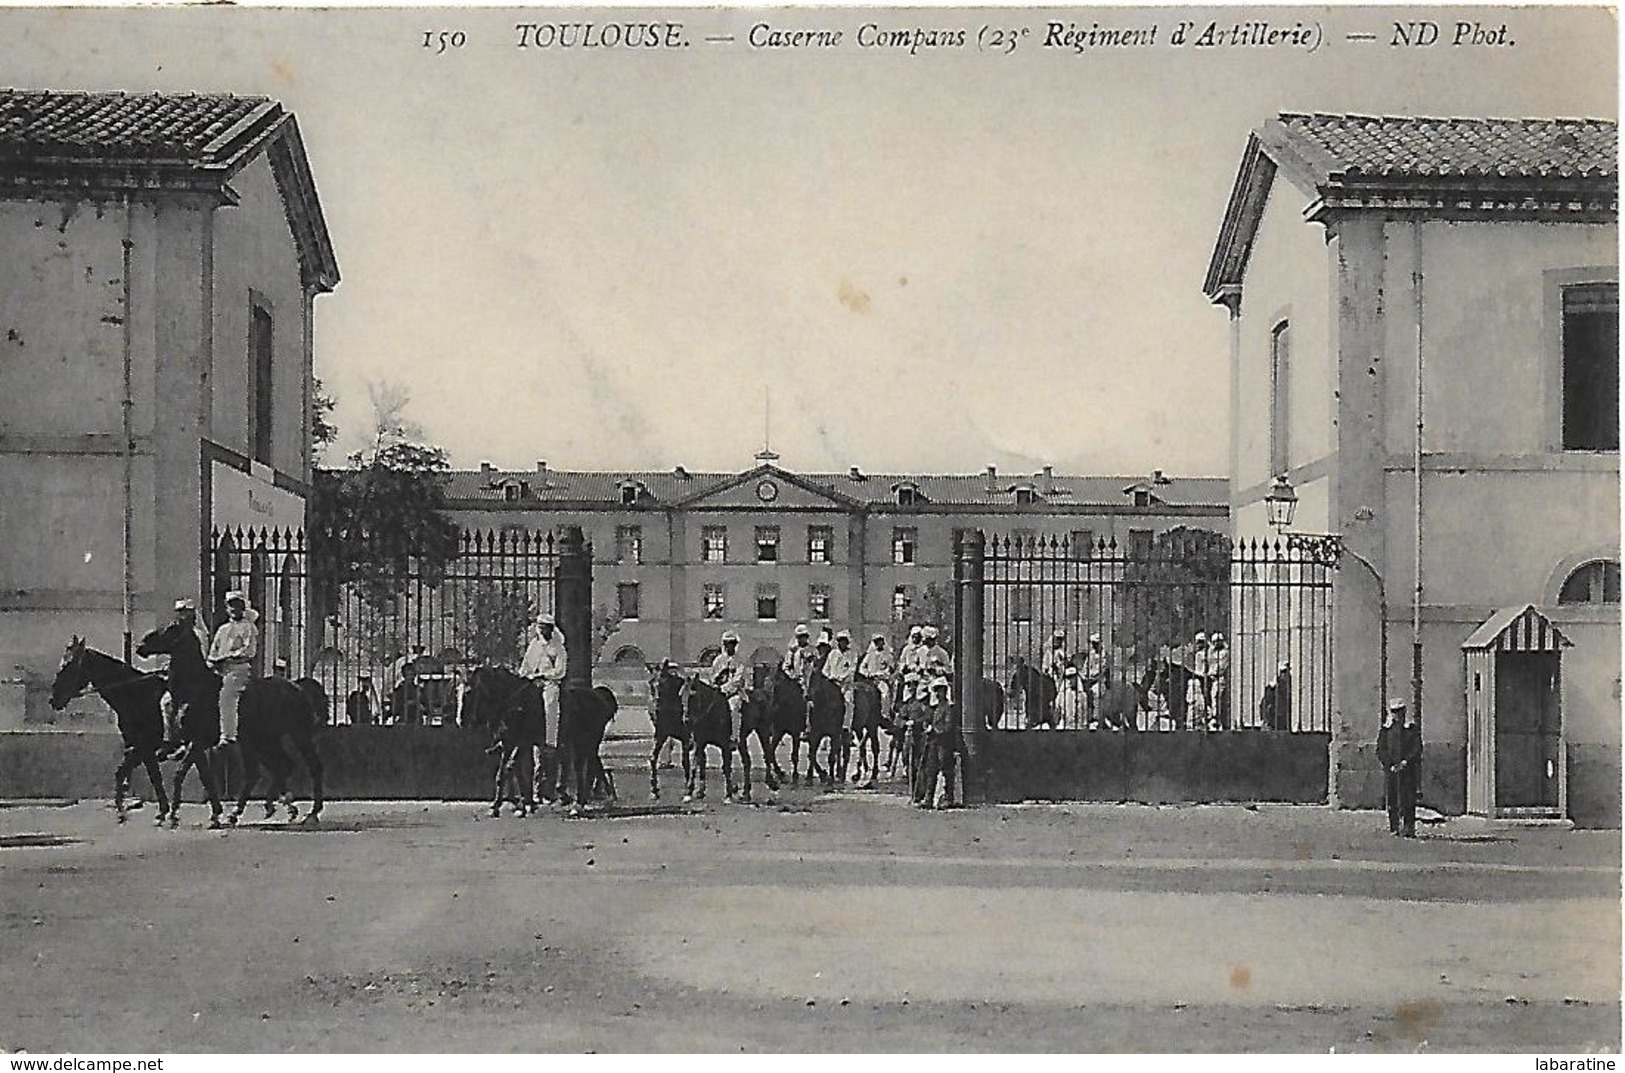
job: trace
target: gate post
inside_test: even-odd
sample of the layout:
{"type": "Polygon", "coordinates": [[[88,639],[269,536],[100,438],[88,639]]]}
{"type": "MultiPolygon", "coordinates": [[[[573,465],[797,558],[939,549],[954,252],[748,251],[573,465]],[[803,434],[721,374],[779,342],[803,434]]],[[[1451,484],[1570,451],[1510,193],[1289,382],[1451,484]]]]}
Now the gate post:
{"type": "Polygon", "coordinates": [[[556,566],[555,601],[557,623],[565,638],[567,661],[565,683],[566,688],[590,689],[592,684],[592,579],[591,546],[586,542],[581,525],[570,524],[561,527],[556,566]]]}
{"type": "Polygon", "coordinates": [[[954,613],[956,678],[955,693],[961,717],[961,734],[964,747],[962,773],[965,804],[987,804],[989,767],[988,742],[981,687],[984,650],[983,634],[985,538],[981,530],[962,530],[956,539],[954,613]]]}

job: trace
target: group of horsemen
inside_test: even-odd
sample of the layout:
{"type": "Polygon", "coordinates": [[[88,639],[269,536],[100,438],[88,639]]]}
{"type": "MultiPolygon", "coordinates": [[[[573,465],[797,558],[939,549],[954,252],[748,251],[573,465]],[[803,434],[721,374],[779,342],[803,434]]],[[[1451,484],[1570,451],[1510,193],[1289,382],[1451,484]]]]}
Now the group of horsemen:
{"type": "MultiPolygon", "coordinates": [[[[814,674],[829,680],[839,689],[843,704],[841,748],[852,745],[854,693],[858,683],[871,683],[879,694],[879,722],[908,739],[907,759],[915,805],[934,808],[938,775],[945,779],[947,801],[952,802],[954,762],[959,742],[958,713],[950,698],[954,659],[940,643],[936,626],[913,624],[906,642],[894,658],[884,633],[876,633],[861,656],[853,650],[851,633],[843,629],[832,635],[825,629],[814,643],[810,627],[798,624],[780,666],[784,674],[798,683],[810,699],[814,674]]],[[[738,653],[739,635],[730,629],[721,636],[722,650],[711,663],[708,681],[728,700],[735,736],[740,736],[746,691],[751,686],[749,667],[738,653]]],[[[667,659],[662,669],[673,670],[675,666],[667,659]]]]}

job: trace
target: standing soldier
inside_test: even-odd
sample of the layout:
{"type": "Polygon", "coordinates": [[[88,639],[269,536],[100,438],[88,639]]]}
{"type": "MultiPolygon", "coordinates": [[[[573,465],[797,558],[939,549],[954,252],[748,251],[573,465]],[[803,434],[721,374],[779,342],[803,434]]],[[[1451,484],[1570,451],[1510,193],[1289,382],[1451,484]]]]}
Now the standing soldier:
{"type": "Polygon", "coordinates": [[[1210,675],[1209,700],[1212,726],[1216,729],[1225,730],[1230,728],[1228,680],[1230,672],[1230,655],[1223,633],[1215,632],[1213,636],[1209,670],[1210,675]]]}
{"type": "Polygon", "coordinates": [[[553,614],[543,613],[537,616],[518,672],[520,676],[531,680],[539,686],[543,701],[543,740],[532,747],[532,787],[535,800],[552,800],[552,770],[561,731],[560,685],[566,676],[567,656],[564,636],[557,626],[553,614]]]}
{"type": "Polygon", "coordinates": [[[221,711],[221,744],[228,744],[236,740],[241,695],[252,676],[252,662],[257,654],[258,638],[257,626],[258,612],[249,607],[244,592],[233,590],[226,595],[227,619],[216,632],[208,653],[208,661],[222,676],[220,707],[221,711]]]}
{"type": "Polygon", "coordinates": [[[1423,746],[1419,729],[1413,725],[1405,701],[1399,697],[1389,700],[1387,714],[1377,742],[1377,754],[1385,774],[1385,796],[1390,832],[1405,838],[1415,838],[1416,801],[1418,786],[1417,768],[1422,756],[1423,746]]]}
{"type": "Polygon", "coordinates": [[[1106,684],[1107,665],[1102,646],[1102,638],[1097,632],[1088,637],[1088,650],[1084,657],[1083,664],[1080,674],[1080,687],[1083,694],[1086,713],[1086,721],[1090,729],[1095,729],[1099,719],[1099,702],[1106,684]]]}
{"type": "Polygon", "coordinates": [[[959,729],[958,711],[949,698],[950,683],[948,678],[939,676],[931,681],[926,712],[926,728],[922,778],[916,783],[915,802],[920,808],[934,809],[938,774],[944,779],[944,805],[954,805],[954,781],[959,729]]]}
{"type": "Polygon", "coordinates": [[[1186,729],[1205,730],[1208,724],[1208,687],[1210,662],[1206,632],[1197,632],[1191,650],[1186,662],[1187,677],[1186,682],[1186,708],[1185,713],[1186,729]]]}
{"type": "Polygon", "coordinates": [[[910,628],[908,641],[901,648],[897,664],[897,672],[899,676],[899,703],[905,705],[921,698],[921,684],[925,671],[925,659],[926,649],[923,644],[923,627],[917,624],[910,628]]]}
{"type": "Polygon", "coordinates": [[[721,640],[723,651],[716,656],[711,667],[711,684],[726,698],[731,715],[731,731],[732,743],[736,748],[742,735],[742,714],[747,677],[745,665],[736,654],[740,636],[731,629],[723,633],[721,640]]]}
{"type": "Polygon", "coordinates": [[[951,655],[938,641],[938,631],[936,627],[927,625],[923,631],[923,640],[926,650],[925,658],[926,670],[933,678],[938,677],[952,678],[953,672],[953,663],[951,655]]]}
{"type": "Polygon", "coordinates": [[[1041,671],[1059,683],[1070,661],[1066,649],[1066,629],[1057,627],[1052,633],[1050,646],[1043,654],[1040,664],[1041,671]]]}

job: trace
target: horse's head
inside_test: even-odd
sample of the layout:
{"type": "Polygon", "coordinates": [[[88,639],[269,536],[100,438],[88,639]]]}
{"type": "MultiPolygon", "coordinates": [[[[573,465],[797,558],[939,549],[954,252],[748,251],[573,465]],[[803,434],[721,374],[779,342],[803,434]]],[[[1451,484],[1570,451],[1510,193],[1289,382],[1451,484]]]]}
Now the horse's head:
{"type": "Polygon", "coordinates": [[[49,702],[53,710],[62,711],[70,701],[80,694],[89,683],[89,673],[85,657],[87,649],[84,638],[74,636],[65,648],[63,658],[55,678],[49,702]]]}
{"type": "Polygon", "coordinates": [[[151,631],[142,638],[135,651],[136,655],[143,657],[175,654],[183,643],[183,638],[191,638],[195,645],[196,638],[192,631],[179,621],[175,621],[166,626],[151,631]]]}

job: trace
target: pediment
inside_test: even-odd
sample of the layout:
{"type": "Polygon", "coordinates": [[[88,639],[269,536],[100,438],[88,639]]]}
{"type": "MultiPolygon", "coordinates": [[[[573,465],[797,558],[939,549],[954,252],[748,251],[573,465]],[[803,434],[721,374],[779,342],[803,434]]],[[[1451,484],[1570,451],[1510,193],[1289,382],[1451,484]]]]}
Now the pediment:
{"type": "Polygon", "coordinates": [[[682,503],[683,507],[690,510],[751,508],[767,510],[788,509],[809,509],[846,510],[854,504],[849,498],[774,466],[763,464],[682,503]]]}

